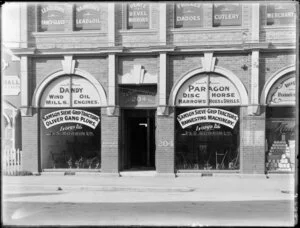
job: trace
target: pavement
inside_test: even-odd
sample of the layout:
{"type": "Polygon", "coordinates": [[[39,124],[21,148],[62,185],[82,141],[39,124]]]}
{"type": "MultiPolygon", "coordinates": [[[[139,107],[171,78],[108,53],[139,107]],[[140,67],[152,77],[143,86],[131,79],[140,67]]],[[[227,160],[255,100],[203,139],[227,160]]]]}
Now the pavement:
{"type": "Polygon", "coordinates": [[[75,175],[69,176],[48,174],[39,176],[2,176],[3,221],[8,225],[47,225],[51,226],[74,225],[93,226],[97,225],[104,226],[206,226],[294,226],[297,209],[294,191],[294,176],[285,174],[277,175],[240,175],[232,174],[224,175],[202,176],[198,174],[188,174],[177,177],[169,175],[165,176],[108,176],[99,174],[75,175]]]}
{"type": "Polygon", "coordinates": [[[3,176],[2,181],[2,187],[5,201],[57,202],[165,202],[188,201],[227,201],[278,200],[290,200],[294,201],[295,197],[294,190],[294,176],[286,174],[270,175],[231,175],[223,176],[204,176],[190,175],[177,177],[151,176],[126,176],[122,177],[112,176],[90,175],[76,175],[72,176],[54,175],[28,176],[3,176]],[[22,197],[9,197],[9,195],[23,194],[22,197]],[[81,194],[85,191],[90,194],[81,194]],[[47,193],[45,196],[41,193],[47,193]]]}

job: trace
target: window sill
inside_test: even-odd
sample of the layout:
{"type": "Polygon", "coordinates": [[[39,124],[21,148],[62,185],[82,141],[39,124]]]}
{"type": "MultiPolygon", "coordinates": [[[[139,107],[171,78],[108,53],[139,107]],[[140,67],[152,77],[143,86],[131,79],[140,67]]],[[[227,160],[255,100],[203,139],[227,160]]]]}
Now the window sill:
{"type": "Polygon", "coordinates": [[[134,34],[134,35],[138,34],[149,35],[157,34],[158,32],[157,30],[151,29],[131,29],[127,30],[119,30],[119,33],[123,35],[134,34]]]}
{"type": "Polygon", "coordinates": [[[71,36],[69,37],[78,36],[103,36],[107,35],[107,32],[101,31],[72,31],[70,32],[34,32],[31,34],[35,37],[41,37],[58,36],[67,36],[65,37],[71,36]]]}
{"type": "Polygon", "coordinates": [[[244,31],[246,31],[249,29],[247,28],[239,26],[237,27],[225,26],[227,27],[217,27],[193,28],[176,28],[170,29],[171,32],[176,33],[186,33],[203,32],[212,32],[214,33],[225,32],[244,31]]]}
{"type": "Polygon", "coordinates": [[[283,25],[279,25],[281,26],[277,25],[273,26],[274,25],[268,25],[270,26],[265,25],[261,27],[261,30],[291,30],[291,29],[295,30],[296,26],[294,25],[288,25],[290,26],[286,25],[287,26],[283,25]]]}

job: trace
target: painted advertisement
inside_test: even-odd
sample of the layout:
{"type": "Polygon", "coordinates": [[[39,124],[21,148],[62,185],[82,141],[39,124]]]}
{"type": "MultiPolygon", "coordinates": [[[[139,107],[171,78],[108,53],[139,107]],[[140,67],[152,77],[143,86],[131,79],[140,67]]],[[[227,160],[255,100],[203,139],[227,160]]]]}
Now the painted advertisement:
{"type": "Polygon", "coordinates": [[[127,6],[127,28],[130,29],[148,29],[149,27],[149,4],[143,3],[128,3],[127,6]]]}
{"type": "Polygon", "coordinates": [[[72,103],[72,107],[89,107],[100,106],[100,97],[98,94],[98,92],[94,86],[90,82],[83,78],[82,77],[72,76],[71,80],[72,80],[71,92],[72,96],[71,103],[72,103]]]}
{"type": "Polygon", "coordinates": [[[64,110],[60,110],[52,112],[47,114],[42,118],[44,125],[47,129],[60,124],[71,123],[76,123],[85,125],[93,129],[95,129],[99,123],[100,121],[100,117],[90,112],[82,110],[74,109],[62,109],[64,110]]]}
{"type": "Polygon", "coordinates": [[[240,4],[214,4],[213,11],[213,26],[217,27],[218,26],[240,26],[242,23],[242,8],[240,4]]]}
{"type": "Polygon", "coordinates": [[[268,100],[267,98],[267,103],[273,105],[286,105],[284,104],[291,105],[295,105],[296,101],[296,82],[295,77],[291,77],[287,79],[285,78],[279,80],[275,83],[269,93],[268,100]]]}
{"type": "Polygon", "coordinates": [[[19,95],[20,91],[20,78],[17,76],[4,76],[3,79],[3,95],[7,95],[11,96],[15,95],[19,95]]]}
{"type": "Polygon", "coordinates": [[[234,113],[221,109],[211,108],[199,108],[201,109],[196,109],[185,112],[177,116],[177,119],[183,129],[192,125],[203,123],[214,123],[221,124],[230,128],[233,129],[235,125],[238,120],[238,116],[234,113]]]}
{"type": "Polygon", "coordinates": [[[65,9],[64,5],[54,4],[48,4],[46,5],[41,5],[40,12],[40,31],[63,31],[66,22],[64,17],[65,15],[65,9]]]}
{"type": "Polygon", "coordinates": [[[273,3],[267,5],[267,25],[279,25],[294,24],[296,20],[296,5],[294,4],[281,4],[283,3],[277,4],[273,4],[273,3]]]}
{"type": "Polygon", "coordinates": [[[101,28],[101,13],[99,4],[91,3],[84,3],[82,4],[76,4],[76,7],[75,30],[100,30],[101,28]]]}
{"type": "Polygon", "coordinates": [[[175,9],[174,21],[175,23],[175,28],[194,27],[202,27],[203,23],[203,21],[202,4],[198,3],[178,3],[174,5],[175,9]]]}
{"type": "Polygon", "coordinates": [[[211,74],[209,75],[197,75],[189,79],[182,85],[177,94],[176,99],[176,106],[205,106],[209,105],[213,106],[228,105],[240,105],[240,98],[239,93],[235,86],[227,78],[217,75],[211,74]]]}
{"type": "Polygon", "coordinates": [[[41,107],[96,107],[100,106],[100,101],[101,103],[100,97],[95,87],[90,82],[85,79],[81,77],[75,76],[65,76],[57,79],[48,85],[43,94],[41,100],[41,104],[40,102],[41,107]]]}
{"type": "Polygon", "coordinates": [[[149,106],[147,107],[152,107],[156,105],[156,95],[157,91],[156,86],[142,86],[138,87],[134,86],[127,86],[125,87],[120,87],[120,105],[126,107],[144,107],[149,106]]]}

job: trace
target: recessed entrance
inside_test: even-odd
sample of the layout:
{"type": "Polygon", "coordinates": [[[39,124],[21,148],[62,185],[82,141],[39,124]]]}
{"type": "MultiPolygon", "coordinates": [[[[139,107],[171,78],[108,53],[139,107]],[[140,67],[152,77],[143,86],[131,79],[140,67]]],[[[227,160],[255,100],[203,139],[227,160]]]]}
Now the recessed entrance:
{"type": "Polygon", "coordinates": [[[124,170],[151,170],[155,169],[155,110],[123,110],[122,113],[122,145],[123,145],[121,157],[121,163],[124,170]]]}

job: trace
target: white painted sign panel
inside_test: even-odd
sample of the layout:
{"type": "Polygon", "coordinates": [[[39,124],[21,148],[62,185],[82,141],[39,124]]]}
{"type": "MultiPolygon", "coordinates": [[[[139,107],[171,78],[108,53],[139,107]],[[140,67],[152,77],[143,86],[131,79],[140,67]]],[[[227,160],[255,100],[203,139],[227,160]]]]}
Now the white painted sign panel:
{"type": "Polygon", "coordinates": [[[70,123],[76,123],[85,125],[93,129],[95,129],[99,123],[100,121],[100,117],[90,112],[84,110],[72,109],[63,109],[46,114],[43,118],[43,122],[45,126],[47,129],[59,124],[70,123]]]}
{"type": "Polygon", "coordinates": [[[17,76],[4,76],[3,79],[3,95],[19,95],[20,91],[20,78],[17,76]]]}
{"type": "Polygon", "coordinates": [[[238,120],[238,116],[234,113],[221,109],[211,108],[201,108],[199,109],[195,109],[182,113],[176,117],[183,129],[192,125],[202,123],[216,123],[221,124],[230,128],[233,129],[235,125],[238,120]]]}

